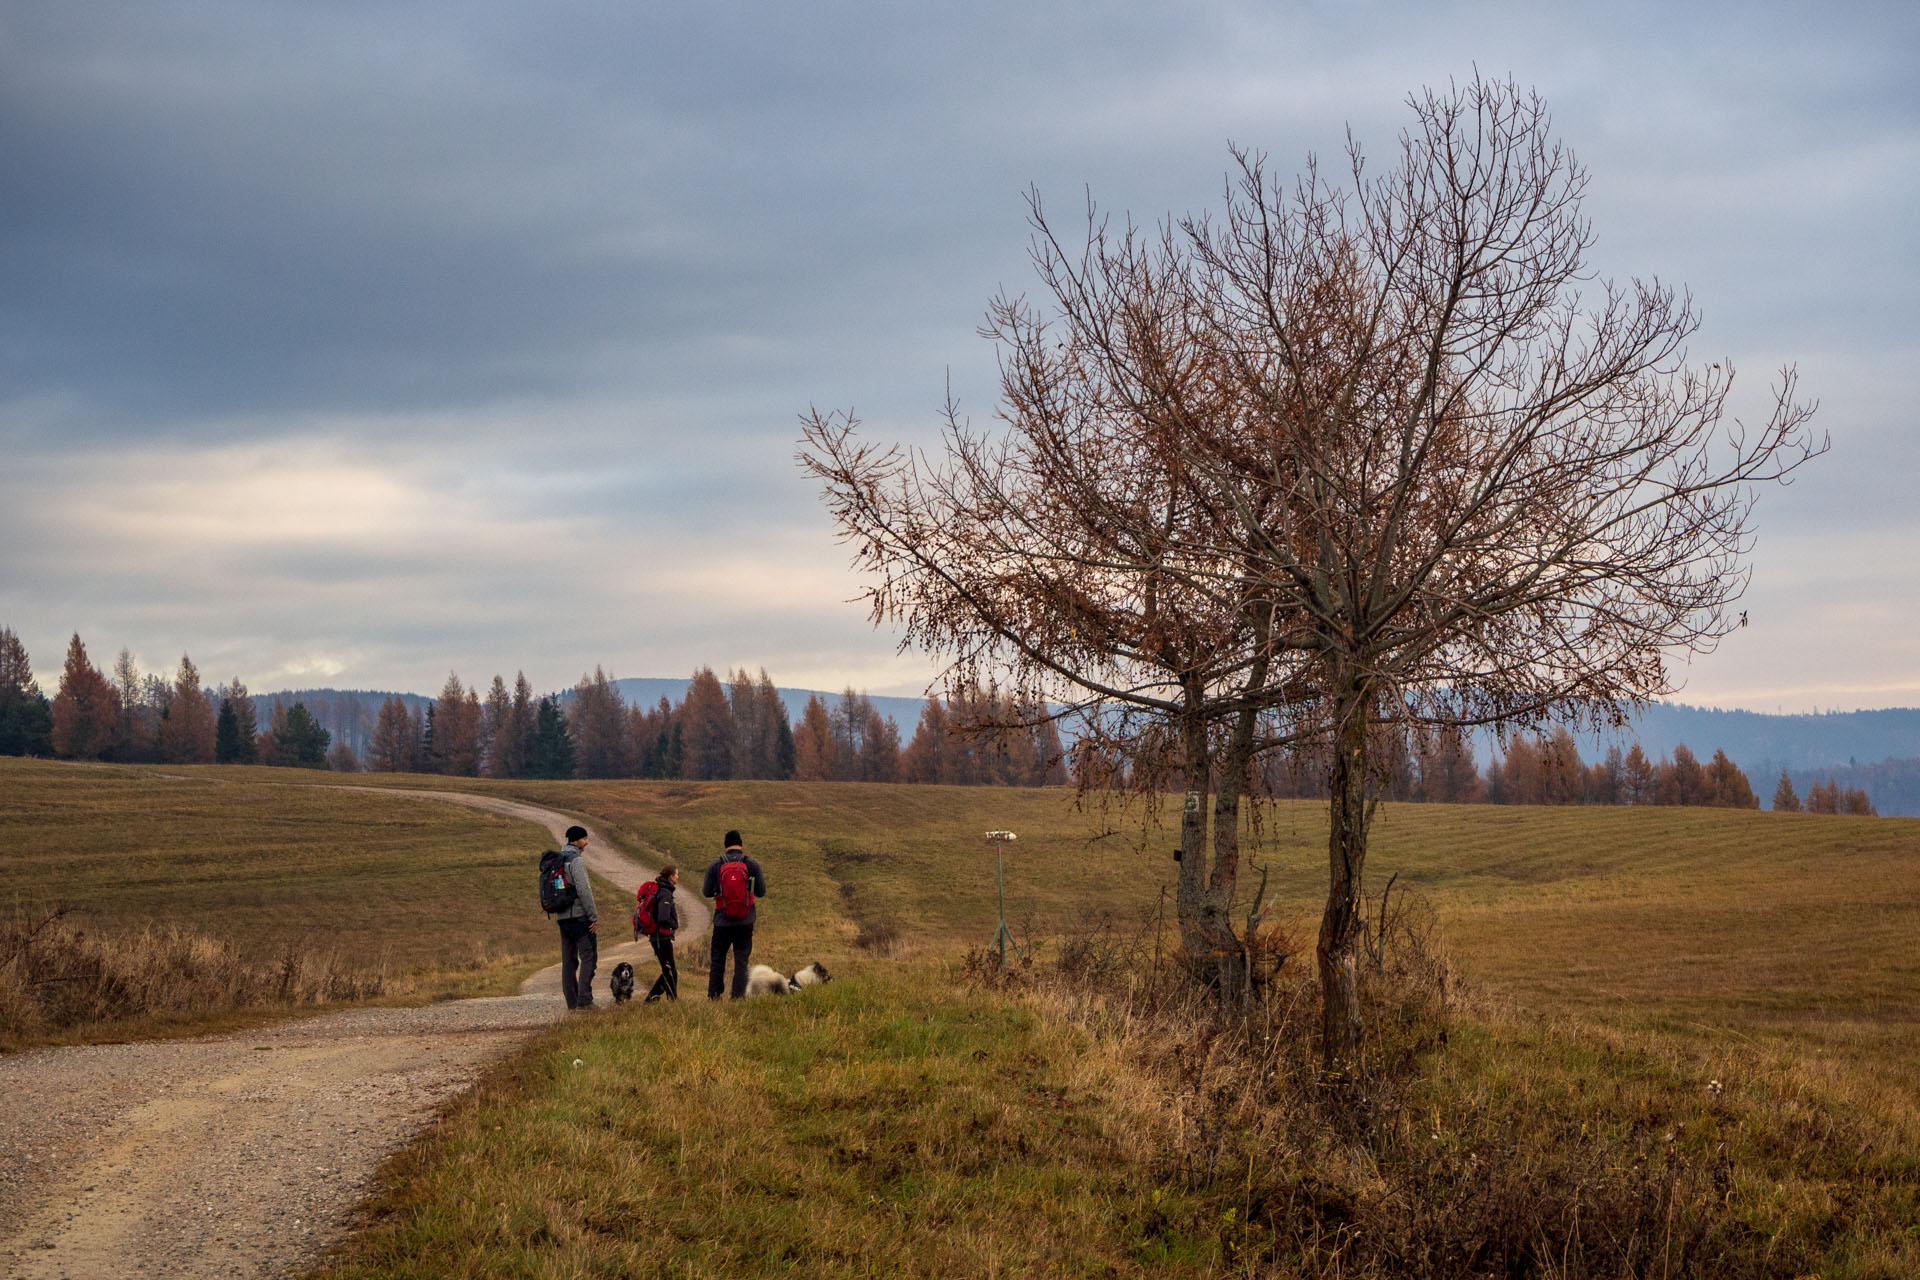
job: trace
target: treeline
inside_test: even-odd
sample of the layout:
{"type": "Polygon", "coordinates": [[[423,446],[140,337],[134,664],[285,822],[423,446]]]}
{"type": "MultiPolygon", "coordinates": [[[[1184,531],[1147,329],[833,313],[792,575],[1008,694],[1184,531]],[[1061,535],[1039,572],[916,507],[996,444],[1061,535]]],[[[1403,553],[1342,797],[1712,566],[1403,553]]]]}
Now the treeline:
{"type": "MultiPolygon", "coordinates": [[[[734,671],[724,682],[707,666],[695,672],[682,701],[632,706],[601,668],[562,694],[536,696],[522,672],[511,687],[497,674],[484,696],[451,673],[437,700],[385,697],[363,758],[342,739],[336,742],[303,703],[274,701],[262,731],[254,699],[239,680],[207,689],[186,654],[173,680],[142,673],[124,648],[110,678],[92,665],[80,636],[72,636],[58,692],[50,699],[37,687],[26,651],[12,629],[0,628],[0,752],[130,762],[237,763],[511,778],[789,779],[1020,786],[1062,785],[1070,780],[1060,735],[1045,709],[978,685],[925,702],[911,740],[863,694],[849,688],[833,703],[810,695],[797,726],[767,672],[734,671]]],[[[1704,765],[1684,743],[1655,761],[1637,743],[1588,764],[1569,731],[1507,736],[1484,773],[1463,730],[1448,725],[1426,732],[1381,737],[1372,752],[1383,765],[1382,798],[1407,802],[1554,805],[1683,805],[1756,809],[1760,802],[1745,773],[1718,749],[1704,765]]],[[[1783,769],[1771,805],[1777,811],[1878,816],[1866,790],[1816,779],[1803,800],[1783,769]]],[[[1273,754],[1263,765],[1264,790],[1276,798],[1324,798],[1325,760],[1306,752],[1273,754]]]]}
{"type": "MultiPolygon", "coordinates": [[[[1374,757],[1384,762],[1383,799],[1417,802],[1547,805],[1664,805],[1758,809],[1760,801],[1745,773],[1719,748],[1704,765],[1684,743],[1655,761],[1635,742],[1623,752],[1616,744],[1596,763],[1585,762],[1571,733],[1562,727],[1549,734],[1511,735],[1500,741],[1500,752],[1482,774],[1463,731],[1450,725],[1425,734],[1388,736],[1374,745],[1374,757]]],[[[1776,811],[1878,816],[1865,790],[1840,790],[1831,779],[1811,788],[1804,806],[1784,769],[1772,801],[1776,811]]],[[[1325,762],[1308,753],[1278,756],[1267,766],[1266,785],[1275,796],[1324,798],[1325,762]]]]}
{"type": "Polygon", "coordinates": [[[173,681],[139,671],[129,651],[123,649],[110,677],[93,665],[79,635],[71,637],[57,693],[49,700],[38,687],[24,646],[11,628],[0,628],[0,754],[61,756],[66,758],[139,763],[258,763],[296,767],[357,769],[359,763],[343,745],[329,752],[330,735],[316,723],[302,704],[273,703],[268,729],[259,730],[255,702],[238,678],[221,688],[203,688],[197,668],[184,653],[173,681]]]}
{"type": "Polygon", "coordinates": [[[535,697],[522,672],[511,688],[496,674],[485,697],[451,673],[437,700],[413,710],[397,694],[384,701],[367,753],[367,765],[378,771],[537,778],[774,779],[947,783],[957,785],[1049,785],[1066,781],[1060,741],[1051,723],[975,736],[957,726],[1022,719],[1020,706],[994,690],[972,689],[947,702],[929,698],[911,741],[903,747],[897,722],[878,713],[867,696],[849,688],[831,705],[816,695],[809,698],[797,725],[790,723],[784,700],[764,668],[755,676],[738,669],[724,681],[709,667],[696,670],[679,704],[662,697],[654,706],[628,705],[616,683],[598,668],[566,694],[535,697]]]}

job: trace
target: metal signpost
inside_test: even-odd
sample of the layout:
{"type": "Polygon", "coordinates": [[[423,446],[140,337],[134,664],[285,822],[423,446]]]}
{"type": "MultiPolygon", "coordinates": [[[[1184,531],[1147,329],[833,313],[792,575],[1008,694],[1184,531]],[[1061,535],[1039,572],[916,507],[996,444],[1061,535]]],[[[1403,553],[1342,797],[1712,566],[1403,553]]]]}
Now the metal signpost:
{"type": "Polygon", "coordinates": [[[1018,952],[1020,949],[1005,918],[1004,905],[1004,869],[1003,852],[1005,845],[1016,840],[1016,834],[1010,831],[988,831],[985,838],[996,853],[996,874],[999,904],[999,918],[997,927],[988,949],[997,951],[999,965],[1004,971],[1006,964],[1006,946],[1011,941],[1018,952]]]}

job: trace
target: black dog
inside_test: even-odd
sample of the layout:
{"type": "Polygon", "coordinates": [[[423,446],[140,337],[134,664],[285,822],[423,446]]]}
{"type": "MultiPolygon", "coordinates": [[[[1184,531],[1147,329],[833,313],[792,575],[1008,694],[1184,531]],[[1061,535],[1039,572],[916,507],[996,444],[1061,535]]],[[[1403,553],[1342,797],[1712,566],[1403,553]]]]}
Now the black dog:
{"type": "Polygon", "coordinates": [[[610,981],[610,991],[615,1002],[625,1002],[633,997],[635,986],[635,974],[633,964],[623,961],[613,969],[610,981]]]}

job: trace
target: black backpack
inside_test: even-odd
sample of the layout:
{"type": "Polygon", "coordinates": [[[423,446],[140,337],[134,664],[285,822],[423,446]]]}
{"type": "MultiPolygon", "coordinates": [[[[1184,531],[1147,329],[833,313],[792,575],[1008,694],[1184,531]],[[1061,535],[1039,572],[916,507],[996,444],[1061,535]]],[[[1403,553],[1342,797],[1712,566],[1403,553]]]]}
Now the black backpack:
{"type": "Polygon", "coordinates": [[[564,911],[575,905],[578,894],[571,876],[566,855],[558,851],[545,851],[541,857],[539,871],[539,892],[541,908],[550,915],[564,911]]]}

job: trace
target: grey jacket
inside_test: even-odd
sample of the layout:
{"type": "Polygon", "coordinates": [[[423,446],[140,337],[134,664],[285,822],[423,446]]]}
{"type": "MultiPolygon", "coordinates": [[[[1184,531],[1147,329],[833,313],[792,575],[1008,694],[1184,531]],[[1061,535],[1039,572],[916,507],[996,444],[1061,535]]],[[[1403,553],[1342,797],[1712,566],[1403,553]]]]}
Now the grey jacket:
{"type": "Polygon", "coordinates": [[[582,858],[580,846],[569,843],[562,846],[560,852],[564,855],[569,876],[576,889],[576,899],[574,905],[554,915],[555,920],[584,919],[590,922],[597,921],[597,914],[587,868],[582,858]]]}

